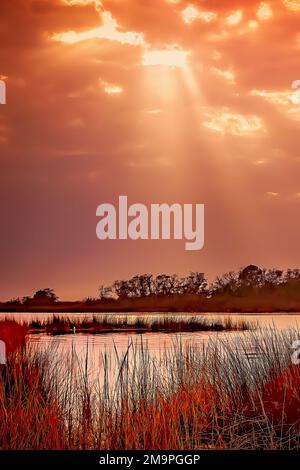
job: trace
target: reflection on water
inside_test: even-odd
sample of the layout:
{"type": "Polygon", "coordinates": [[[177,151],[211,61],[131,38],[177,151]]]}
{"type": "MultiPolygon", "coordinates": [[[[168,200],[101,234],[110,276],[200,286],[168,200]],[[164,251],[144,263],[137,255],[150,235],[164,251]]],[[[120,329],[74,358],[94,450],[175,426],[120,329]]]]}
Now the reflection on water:
{"type": "MultiPolygon", "coordinates": [[[[51,336],[44,334],[33,334],[28,336],[28,342],[36,347],[46,348],[50,343],[57,347],[60,352],[67,352],[73,349],[79,357],[86,353],[88,347],[90,358],[98,362],[98,359],[103,353],[117,350],[121,353],[127,350],[129,344],[132,342],[138,347],[146,345],[150,353],[154,356],[159,356],[161,352],[172,347],[176,341],[180,340],[182,344],[202,345],[210,338],[215,337],[222,338],[230,336],[234,338],[239,335],[244,335],[248,332],[233,332],[199,332],[177,333],[167,333],[155,332],[139,334],[122,332],[123,333],[87,334],[78,333],[55,336],[51,336]]],[[[79,313],[71,314],[58,314],[62,317],[65,316],[72,319],[99,317],[103,318],[107,315],[117,319],[126,317],[130,323],[140,316],[151,321],[165,316],[176,317],[182,319],[187,319],[191,317],[199,318],[203,317],[207,319],[224,319],[230,317],[236,320],[242,319],[253,323],[263,327],[273,325],[280,330],[290,327],[297,327],[300,318],[300,314],[220,314],[174,313],[167,314],[155,313],[113,314],[93,314],[79,313]]],[[[0,313],[0,319],[8,317],[20,322],[24,321],[29,322],[33,320],[45,320],[53,318],[53,314],[49,313],[0,313]]]]}
{"type": "Polygon", "coordinates": [[[21,322],[24,321],[29,322],[33,320],[45,320],[53,318],[53,316],[66,317],[72,319],[91,319],[94,317],[102,318],[106,316],[118,319],[127,318],[129,322],[137,318],[142,317],[145,319],[153,320],[164,317],[179,318],[191,318],[189,317],[212,319],[222,319],[230,317],[234,319],[239,319],[257,322],[262,326],[274,323],[276,327],[281,329],[290,326],[294,326],[300,319],[300,312],[296,313],[265,313],[263,314],[241,313],[176,313],[172,312],[168,313],[149,313],[145,312],[127,313],[55,313],[33,313],[29,312],[19,313],[10,313],[0,312],[0,320],[6,318],[14,319],[21,322]]]}

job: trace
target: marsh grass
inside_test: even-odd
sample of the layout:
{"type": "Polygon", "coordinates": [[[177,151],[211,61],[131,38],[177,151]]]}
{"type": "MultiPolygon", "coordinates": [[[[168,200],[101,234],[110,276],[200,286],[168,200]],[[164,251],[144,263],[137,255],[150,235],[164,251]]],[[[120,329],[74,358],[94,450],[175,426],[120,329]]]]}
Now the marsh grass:
{"type": "Polygon", "coordinates": [[[234,338],[230,335],[210,340],[206,345],[196,346],[176,341],[171,349],[162,350],[160,356],[155,358],[151,356],[146,342],[129,342],[126,351],[121,353],[115,348],[113,352],[102,351],[98,377],[89,367],[89,351],[88,347],[84,358],[78,357],[74,349],[62,359],[55,345],[43,352],[28,345],[10,355],[8,364],[0,379],[0,449],[228,449],[299,449],[300,387],[300,367],[291,364],[291,343],[299,337],[299,332],[293,329],[282,331],[270,328],[245,332],[234,338]],[[110,380],[113,368],[114,380],[110,380]]]}
{"type": "Polygon", "coordinates": [[[238,319],[234,320],[230,317],[223,319],[207,319],[203,317],[196,317],[185,318],[168,315],[155,319],[140,316],[130,320],[126,317],[102,316],[94,316],[90,318],[73,319],[69,317],[52,315],[54,316],[44,321],[40,320],[33,320],[27,325],[31,332],[46,332],[53,335],[75,333],[81,332],[95,334],[108,333],[122,331],[141,332],[183,332],[206,331],[243,331],[254,328],[254,324],[250,322],[238,319]]]}

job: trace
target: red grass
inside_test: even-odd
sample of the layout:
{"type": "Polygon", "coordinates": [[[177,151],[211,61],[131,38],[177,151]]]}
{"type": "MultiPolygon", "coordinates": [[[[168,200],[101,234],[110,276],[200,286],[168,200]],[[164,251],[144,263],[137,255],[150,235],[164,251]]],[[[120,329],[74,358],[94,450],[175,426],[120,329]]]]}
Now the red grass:
{"type": "Polygon", "coordinates": [[[225,394],[221,396],[212,386],[202,383],[189,388],[183,385],[173,395],[166,397],[158,395],[154,403],[138,403],[138,411],[133,411],[124,403],[117,428],[112,427],[106,443],[106,449],[186,449],[209,448],[222,449],[241,448],[257,449],[276,448],[287,448],[299,445],[299,437],[300,399],[299,395],[300,385],[300,372],[298,366],[292,366],[273,380],[264,384],[262,389],[257,388],[253,394],[245,390],[242,399],[238,396],[236,401],[225,394]]]}
{"type": "Polygon", "coordinates": [[[0,321],[0,340],[4,341],[6,346],[6,352],[7,356],[11,354],[21,347],[25,345],[25,337],[28,332],[28,327],[26,324],[22,325],[12,320],[5,319],[4,321],[0,321]]]}
{"type": "Polygon", "coordinates": [[[264,409],[267,415],[275,422],[280,422],[282,421],[291,424],[296,423],[300,418],[300,367],[292,364],[285,371],[275,375],[272,380],[264,383],[261,392],[261,398],[264,405],[264,409]]]}
{"type": "Polygon", "coordinates": [[[60,381],[55,382],[56,377],[47,375],[52,358],[49,354],[46,358],[39,353],[31,357],[26,350],[21,356],[16,348],[23,345],[26,329],[9,322],[0,323],[0,330],[7,340],[15,337],[15,342],[9,343],[9,358],[7,366],[1,369],[0,380],[0,449],[154,449],[160,450],[177,449],[279,449],[299,448],[300,386],[300,366],[290,365],[282,371],[271,371],[263,383],[257,382],[252,390],[245,384],[241,384],[232,375],[234,395],[225,387],[214,363],[206,368],[207,379],[214,377],[214,381],[206,380],[203,374],[199,380],[193,380],[196,363],[187,363],[188,358],[183,355],[178,356],[186,373],[180,381],[176,377],[171,391],[155,385],[156,394],[147,394],[143,382],[148,375],[142,376],[141,387],[134,396],[124,390],[118,403],[101,401],[95,406],[92,387],[87,383],[72,388],[71,395],[76,397],[76,406],[72,414],[68,408],[68,401],[64,402],[64,392],[60,381]]]}

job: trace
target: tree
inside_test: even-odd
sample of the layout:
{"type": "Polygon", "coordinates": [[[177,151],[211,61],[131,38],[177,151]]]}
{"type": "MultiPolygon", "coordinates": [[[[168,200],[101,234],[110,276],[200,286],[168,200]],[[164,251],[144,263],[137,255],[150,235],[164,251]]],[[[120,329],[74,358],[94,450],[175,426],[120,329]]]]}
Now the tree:
{"type": "Polygon", "coordinates": [[[113,284],[113,288],[115,291],[118,297],[122,299],[123,298],[132,297],[132,288],[129,281],[121,280],[116,280],[113,284]]]}
{"type": "Polygon", "coordinates": [[[300,269],[288,269],[285,275],[285,279],[286,281],[295,280],[300,281],[300,269]]]}
{"type": "Polygon", "coordinates": [[[55,293],[53,289],[47,288],[46,288],[36,291],[33,297],[24,297],[23,300],[23,304],[26,305],[36,305],[41,306],[52,305],[59,300],[55,293]]]}
{"type": "Polygon", "coordinates": [[[117,295],[115,289],[111,286],[107,286],[101,285],[99,289],[99,296],[98,300],[105,300],[116,299],[117,295]]]}
{"type": "Polygon", "coordinates": [[[263,285],[264,272],[262,269],[255,265],[248,265],[239,272],[239,276],[238,276],[240,283],[240,287],[252,288],[256,288],[264,286],[263,285]]]}
{"type": "Polygon", "coordinates": [[[9,305],[21,305],[21,303],[22,303],[20,298],[18,296],[17,298],[13,298],[7,301],[6,304],[9,305]]]}
{"type": "Polygon", "coordinates": [[[191,272],[189,276],[186,278],[184,278],[185,284],[185,292],[183,293],[192,294],[204,294],[206,293],[207,283],[204,273],[198,272],[191,272]]]}
{"type": "Polygon", "coordinates": [[[155,291],[156,295],[160,296],[167,295],[171,295],[177,293],[177,291],[179,280],[176,274],[171,275],[161,274],[156,277],[155,282],[155,291]]]}
{"type": "Polygon", "coordinates": [[[210,289],[212,295],[221,294],[226,294],[235,295],[238,291],[240,285],[239,281],[239,277],[238,273],[233,272],[230,272],[226,273],[222,276],[218,276],[212,284],[210,289]]]}
{"type": "Polygon", "coordinates": [[[269,269],[267,270],[263,270],[263,286],[264,288],[273,289],[278,286],[284,284],[285,280],[284,274],[282,270],[273,269],[269,269]]]}
{"type": "Polygon", "coordinates": [[[99,303],[99,299],[97,299],[89,296],[85,298],[84,297],[83,302],[87,305],[92,305],[97,303],[98,301],[99,303]]]}

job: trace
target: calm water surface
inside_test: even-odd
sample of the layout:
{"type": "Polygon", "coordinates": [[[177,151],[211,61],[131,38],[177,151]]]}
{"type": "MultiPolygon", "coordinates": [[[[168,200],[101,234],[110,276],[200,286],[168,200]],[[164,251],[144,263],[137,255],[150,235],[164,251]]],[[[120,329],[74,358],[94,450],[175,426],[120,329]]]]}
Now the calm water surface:
{"type": "MultiPolygon", "coordinates": [[[[104,351],[108,351],[115,348],[121,352],[127,349],[128,345],[131,341],[139,345],[146,344],[149,350],[156,354],[165,349],[173,346],[174,342],[180,339],[184,343],[202,344],[212,337],[236,336],[246,334],[242,332],[224,332],[220,333],[214,332],[172,333],[147,333],[139,334],[122,332],[124,333],[88,334],[83,334],[79,333],[56,336],[51,336],[43,334],[34,334],[29,336],[28,342],[43,347],[50,343],[55,343],[63,352],[73,347],[79,353],[88,346],[92,354],[97,355],[104,351]]],[[[300,312],[297,314],[223,314],[217,313],[213,314],[177,313],[164,314],[160,313],[108,314],[89,314],[83,313],[69,314],[58,314],[62,317],[65,316],[72,319],[89,318],[94,316],[102,318],[106,316],[117,318],[122,318],[127,317],[129,323],[139,316],[150,321],[166,316],[174,317],[188,320],[192,316],[196,318],[217,319],[222,319],[230,317],[234,320],[240,319],[256,323],[261,327],[271,326],[273,325],[280,330],[300,325],[300,312]]],[[[6,317],[13,318],[18,321],[46,320],[54,315],[50,313],[0,313],[0,319],[6,317]]]]}
{"type": "MultiPolygon", "coordinates": [[[[104,362],[109,372],[109,381],[112,385],[117,378],[120,362],[127,352],[129,362],[134,368],[134,364],[140,361],[138,355],[134,356],[134,351],[139,353],[142,349],[147,350],[147,354],[150,359],[159,360],[164,352],[172,355],[175,344],[189,345],[199,347],[203,346],[212,338],[225,339],[229,338],[235,339],[241,335],[246,337],[249,332],[233,332],[209,332],[165,333],[159,332],[138,334],[130,332],[95,334],[89,334],[79,333],[53,336],[45,334],[32,334],[28,336],[28,344],[35,349],[49,351],[58,358],[65,370],[70,368],[70,357],[75,357],[82,370],[86,367],[89,375],[92,379],[103,383],[104,377],[104,362]]],[[[102,318],[106,316],[117,318],[127,317],[129,323],[139,317],[150,321],[167,316],[180,319],[201,318],[210,319],[224,319],[230,317],[234,320],[244,320],[255,323],[260,327],[275,326],[279,331],[292,327],[298,327],[300,323],[300,314],[222,314],[218,313],[210,314],[171,313],[167,314],[156,313],[112,314],[95,314],[77,313],[75,314],[58,314],[62,317],[65,316],[71,319],[89,318],[94,316],[102,318]]],[[[12,318],[19,322],[26,321],[51,319],[54,314],[42,313],[20,313],[16,314],[8,313],[1,313],[0,318],[12,318]]],[[[246,354],[254,360],[257,355],[250,347],[246,354]]]]}

